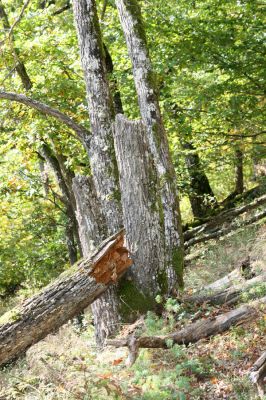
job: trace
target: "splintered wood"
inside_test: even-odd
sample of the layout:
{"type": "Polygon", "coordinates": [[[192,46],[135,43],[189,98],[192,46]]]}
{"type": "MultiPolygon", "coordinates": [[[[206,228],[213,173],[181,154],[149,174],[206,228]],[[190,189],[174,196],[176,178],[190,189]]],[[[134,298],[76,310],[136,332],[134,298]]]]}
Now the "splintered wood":
{"type": "Polygon", "coordinates": [[[123,273],[132,263],[128,251],[124,246],[124,231],[120,231],[107,239],[97,247],[92,255],[78,263],[73,267],[71,271],[64,273],[39,293],[27,300],[20,306],[2,317],[0,321],[0,367],[24,354],[27,349],[50,333],[54,332],[61,326],[91,304],[105,292],[109,286],[120,278],[123,273]]]}
{"type": "Polygon", "coordinates": [[[94,260],[94,265],[90,275],[95,279],[97,283],[101,283],[106,284],[111,282],[116,282],[119,278],[132,264],[132,259],[130,259],[128,255],[128,251],[124,245],[124,234],[122,231],[120,237],[119,237],[108,244],[108,253],[106,247],[103,248],[101,252],[97,254],[97,260],[94,260]]]}

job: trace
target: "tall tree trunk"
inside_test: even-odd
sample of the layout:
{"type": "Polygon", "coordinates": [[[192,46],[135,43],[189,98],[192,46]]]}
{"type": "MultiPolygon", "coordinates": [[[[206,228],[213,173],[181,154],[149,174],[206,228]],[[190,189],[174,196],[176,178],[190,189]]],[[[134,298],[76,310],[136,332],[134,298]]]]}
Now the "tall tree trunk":
{"type": "Polygon", "coordinates": [[[207,216],[211,209],[216,203],[215,196],[211,188],[208,178],[202,169],[199,156],[191,142],[187,141],[181,144],[184,149],[189,151],[185,156],[185,160],[189,175],[190,179],[190,187],[191,191],[189,194],[189,198],[191,205],[193,214],[195,218],[203,218],[207,216]]]}
{"type": "Polygon", "coordinates": [[[116,0],[116,4],[119,14],[133,68],[134,79],[137,92],[139,105],[143,123],[146,129],[150,151],[153,157],[160,182],[160,189],[161,199],[164,221],[164,228],[165,242],[164,246],[165,256],[168,272],[169,287],[174,288],[178,281],[182,286],[183,258],[183,243],[180,218],[179,203],[177,194],[175,173],[170,155],[167,137],[161,116],[159,105],[154,73],[152,69],[139,3],[137,0],[116,0]]]}
{"type": "Polygon", "coordinates": [[[244,154],[240,148],[237,148],[235,151],[235,193],[238,194],[242,194],[244,190],[244,183],[243,164],[244,154]]]}
{"type": "MultiPolygon", "coordinates": [[[[120,202],[120,193],[117,168],[114,151],[113,136],[114,109],[111,95],[107,80],[107,74],[103,47],[95,0],[74,0],[73,4],[75,21],[78,35],[81,59],[86,85],[89,112],[92,134],[88,147],[93,180],[93,186],[95,190],[95,195],[98,201],[105,223],[97,228],[97,232],[104,232],[105,236],[113,233],[122,227],[122,212],[120,202]]],[[[108,291],[98,300],[92,306],[96,331],[96,340],[100,346],[102,345],[106,337],[115,332],[120,321],[118,306],[117,308],[118,301],[115,294],[115,289],[113,288],[108,291]]],[[[83,199],[82,192],[76,194],[76,198],[83,199]]],[[[83,244],[84,256],[88,255],[85,251],[88,246],[83,244]]],[[[86,214],[87,218],[91,218],[91,214],[86,214]]],[[[103,223],[102,219],[99,223],[103,223]]],[[[81,230],[85,229],[81,226],[81,230]]],[[[93,233],[91,237],[95,237],[93,233]]]]}

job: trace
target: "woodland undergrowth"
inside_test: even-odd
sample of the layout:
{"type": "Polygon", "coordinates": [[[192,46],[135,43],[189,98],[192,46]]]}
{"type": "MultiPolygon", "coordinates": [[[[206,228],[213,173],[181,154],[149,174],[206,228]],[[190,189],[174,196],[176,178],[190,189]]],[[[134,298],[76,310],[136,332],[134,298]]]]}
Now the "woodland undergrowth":
{"type": "MultiPolygon", "coordinates": [[[[92,321],[90,311],[86,310],[85,323],[81,331],[70,322],[62,327],[58,333],[51,335],[28,350],[26,357],[0,372],[0,400],[24,399],[29,400],[79,400],[93,399],[116,400],[128,399],[145,400],[205,400],[227,399],[234,400],[258,400],[256,389],[249,380],[248,370],[266,347],[266,319],[264,313],[254,322],[234,327],[225,333],[186,347],[177,345],[167,350],[141,350],[139,356],[133,366],[127,367],[127,349],[107,347],[99,354],[94,344],[92,321]]],[[[185,274],[186,294],[195,293],[202,287],[229,273],[243,257],[250,255],[252,271],[265,270],[266,250],[266,225],[262,223],[244,228],[218,241],[195,247],[191,252],[185,274]],[[198,254],[200,249],[200,255],[193,259],[193,250],[198,254]]],[[[200,311],[203,317],[214,316],[228,310],[226,306],[218,307],[206,305],[185,307],[174,297],[166,302],[162,315],[158,316],[151,312],[139,320],[136,334],[155,335],[162,335],[178,329],[190,323],[200,311]]],[[[240,302],[244,302],[265,295],[265,285],[260,285],[247,292],[240,302]]],[[[122,326],[120,336],[126,335],[130,332],[131,326],[122,326]]],[[[5,305],[1,311],[5,311],[9,305],[5,305]]],[[[21,293],[16,300],[21,300],[21,293]]],[[[13,298],[12,305],[16,302],[13,298]]]]}

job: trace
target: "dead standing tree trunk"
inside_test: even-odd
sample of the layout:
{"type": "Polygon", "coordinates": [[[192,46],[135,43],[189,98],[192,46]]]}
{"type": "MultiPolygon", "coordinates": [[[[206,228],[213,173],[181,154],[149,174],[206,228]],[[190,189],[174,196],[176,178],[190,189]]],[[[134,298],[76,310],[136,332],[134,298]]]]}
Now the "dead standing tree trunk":
{"type": "MultiPolygon", "coordinates": [[[[166,294],[167,290],[167,278],[165,265],[164,242],[164,229],[160,195],[158,189],[159,183],[152,156],[149,150],[146,131],[142,121],[129,121],[122,115],[116,116],[115,142],[115,146],[120,178],[124,223],[127,234],[127,238],[128,246],[134,260],[134,265],[130,273],[137,287],[144,295],[149,303],[150,310],[156,306],[155,298],[156,294],[166,294]]],[[[130,286],[130,279],[126,284],[130,286]]]]}
{"type": "Polygon", "coordinates": [[[122,231],[105,240],[90,257],[76,264],[71,270],[64,273],[54,282],[38,294],[26,301],[19,307],[10,311],[0,319],[0,366],[5,364],[15,359],[24,353],[29,347],[57,329],[80,312],[105,292],[110,284],[115,283],[128,268],[132,264],[132,260],[128,256],[128,252],[124,245],[124,232],[122,231]]]}
{"type": "Polygon", "coordinates": [[[183,284],[182,278],[183,262],[182,237],[179,206],[176,185],[176,178],[169,150],[167,137],[161,116],[156,88],[155,79],[150,60],[144,27],[139,4],[137,0],[116,0],[116,4],[132,64],[134,78],[142,120],[147,132],[147,135],[150,151],[153,157],[160,184],[159,185],[161,200],[161,207],[164,224],[164,242],[165,260],[167,269],[169,292],[176,286],[177,282],[181,285],[183,284]]]}

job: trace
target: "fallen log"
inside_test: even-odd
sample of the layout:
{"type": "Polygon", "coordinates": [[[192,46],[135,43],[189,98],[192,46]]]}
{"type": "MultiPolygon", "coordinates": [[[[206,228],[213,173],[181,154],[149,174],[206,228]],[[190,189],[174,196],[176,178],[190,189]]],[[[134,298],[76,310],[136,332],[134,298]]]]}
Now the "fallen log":
{"type": "Polygon", "coordinates": [[[188,230],[184,232],[184,241],[188,241],[194,237],[212,230],[210,233],[215,233],[213,230],[219,230],[219,226],[226,222],[230,222],[236,217],[246,212],[257,208],[262,205],[266,203],[266,195],[264,195],[247,204],[237,208],[227,210],[220,213],[206,222],[192,229],[188,230]]]}
{"type": "Polygon", "coordinates": [[[109,285],[116,282],[129,267],[132,263],[127,250],[124,246],[124,232],[122,231],[104,241],[95,251],[90,257],[78,263],[68,271],[60,275],[58,279],[44,289],[38,294],[24,302],[20,307],[16,308],[5,314],[0,319],[0,367],[22,355],[29,347],[57,329],[80,312],[89,305],[96,299],[107,289],[109,285]]]}
{"type": "Polygon", "coordinates": [[[235,269],[230,272],[230,273],[215,281],[201,288],[200,287],[200,292],[213,291],[223,290],[231,286],[236,282],[243,281],[250,279],[256,276],[252,270],[252,269],[250,257],[249,255],[241,260],[235,265],[235,269]]]}
{"type": "Polygon", "coordinates": [[[257,387],[259,396],[263,399],[266,391],[266,381],[265,383],[266,375],[266,350],[253,365],[251,369],[250,368],[250,372],[249,376],[251,380],[257,387]]]}
{"type": "Polygon", "coordinates": [[[132,336],[120,339],[111,339],[107,340],[106,344],[111,346],[120,347],[127,347],[131,350],[134,342],[134,351],[138,348],[158,348],[167,349],[173,345],[173,344],[186,345],[193,343],[205,338],[222,333],[227,330],[232,326],[239,325],[253,320],[259,316],[259,306],[266,307],[266,296],[249,304],[245,304],[236,309],[230,311],[213,318],[203,319],[199,320],[180,330],[169,335],[161,336],[150,336],[135,338],[132,341],[132,336]]]}
{"type": "Polygon", "coordinates": [[[212,293],[199,294],[185,297],[182,300],[186,303],[191,303],[199,305],[205,303],[213,305],[220,305],[224,304],[231,305],[236,303],[240,299],[241,295],[257,285],[266,282],[266,271],[260,275],[246,281],[244,281],[239,284],[239,278],[235,285],[233,283],[230,287],[223,290],[213,290],[212,293]]]}
{"type": "Polygon", "coordinates": [[[263,211],[257,214],[245,221],[240,224],[236,223],[236,222],[231,224],[231,225],[225,227],[214,231],[208,234],[200,232],[199,236],[194,237],[186,241],[184,244],[185,249],[186,249],[191,246],[196,244],[205,242],[212,239],[216,239],[222,236],[226,235],[232,231],[254,223],[266,217],[266,210],[263,210],[263,211]]]}

